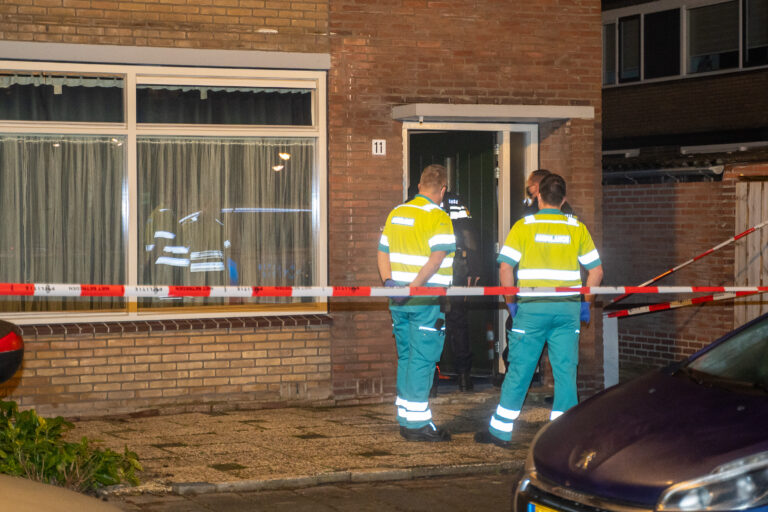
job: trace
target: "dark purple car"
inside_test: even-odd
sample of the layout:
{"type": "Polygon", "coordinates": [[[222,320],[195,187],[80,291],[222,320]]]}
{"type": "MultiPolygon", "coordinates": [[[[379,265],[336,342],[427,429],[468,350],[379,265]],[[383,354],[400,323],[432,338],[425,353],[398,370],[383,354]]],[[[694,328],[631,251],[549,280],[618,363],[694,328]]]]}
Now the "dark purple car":
{"type": "Polygon", "coordinates": [[[768,511],[768,315],[764,315],[732,332],[680,363],[604,391],[574,408],[539,431],[531,446],[524,475],[516,491],[513,509],[519,512],[662,511],[768,511]]]}

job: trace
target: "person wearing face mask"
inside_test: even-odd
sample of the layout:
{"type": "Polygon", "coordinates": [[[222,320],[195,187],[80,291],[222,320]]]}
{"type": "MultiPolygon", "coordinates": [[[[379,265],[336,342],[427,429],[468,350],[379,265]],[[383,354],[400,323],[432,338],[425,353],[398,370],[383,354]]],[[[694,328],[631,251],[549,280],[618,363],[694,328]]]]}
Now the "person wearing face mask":
{"type": "MultiPolygon", "coordinates": [[[[539,185],[543,178],[551,174],[551,171],[544,169],[538,169],[531,172],[526,181],[526,197],[523,202],[524,206],[524,210],[521,218],[538,212],[539,208],[537,196],[539,191],[539,185]]],[[[566,201],[561,208],[561,212],[567,215],[574,216],[574,212],[572,208],[566,201]]]]}
{"type": "MultiPolygon", "coordinates": [[[[520,414],[536,365],[546,343],[555,381],[555,394],[550,419],[555,419],[578,402],[576,380],[577,375],[580,322],[589,323],[591,295],[587,295],[582,303],[578,291],[547,291],[520,292],[514,302],[511,296],[505,298],[506,305],[514,322],[513,328],[508,331],[509,357],[510,366],[502,385],[500,403],[490,420],[488,428],[475,433],[475,442],[510,448],[514,423],[520,414]]],[[[582,287],[580,266],[587,270],[586,287],[599,286],[603,276],[601,261],[588,229],[574,217],[565,215],[560,209],[565,202],[566,188],[565,180],[557,174],[551,173],[540,181],[537,195],[539,211],[516,222],[508,234],[498,258],[501,287],[512,287],[516,277],[519,287],[582,287]]]]}
{"type": "MultiPolygon", "coordinates": [[[[538,169],[531,172],[526,181],[526,185],[525,189],[526,197],[523,202],[524,207],[523,212],[520,218],[535,214],[539,212],[538,196],[539,192],[539,185],[545,177],[553,173],[546,169],[538,169]]],[[[560,209],[561,212],[571,217],[576,217],[571,206],[566,200],[560,209]]],[[[506,368],[509,369],[508,354],[509,347],[507,345],[501,355],[506,368]]],[[[534,381],[541,382],[542,366],[538,365],[534,375],[534,381]]],[[[512,327],[513,321],[512,316],[508,316],[505,323],[506,330],[509,331],[512,327]]]]}

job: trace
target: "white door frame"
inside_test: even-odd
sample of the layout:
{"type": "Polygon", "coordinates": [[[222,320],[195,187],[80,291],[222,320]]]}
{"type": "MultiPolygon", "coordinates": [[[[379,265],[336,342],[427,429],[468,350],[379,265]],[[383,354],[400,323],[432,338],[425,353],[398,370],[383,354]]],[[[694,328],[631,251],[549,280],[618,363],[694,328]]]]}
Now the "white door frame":
{"type": "Polygon", "coordinates": [[[410,131],[485,131],[496,132],[499,143],[499,166],[498,173],[499,179],[498,188],[501,193],[498,199],[499,218],[497,223],[498,227],[498,240],[502,241],[511,228],[510,209],[512,200],[518,200],[522,201],[523,197],[517,198],[510,198],[511,150],[510,152],[511,133],[521,133],[525,134],[524,165],[524,175],[526,179],[530,173],[538,168],[539,154],[539,133],[537,124],[510,124],[446,122],[423,123],[415,122],[403,122],[402,130],[403,144],[403,200],[407,200],[408,186],[408,172],[410,148],[408,144],[410,131]]]}
{"type": "MultiPolygon", "coordinates": [[[[539,132],[537,124],[512,124],[457,122],[431,122],[427,123],[413,122],[403,122],[402,130],[403,144],[403,200],[407,200],[410,149],[409,144],[409,132],[414,131],[488,131],[497,133],[498,149],[498,189],[500,193],[498,198],[497,239],[497,252],[511,227],[511,221],[510,214],[512,201],[522,201],[524,197],[512,198],[510,193],[511,187],[511,133],[524,133],[524,181],[539,165],[539,132]]],[[[497,332],[504,333],[505,315],[499,315],[497,332]]],[[[506,336],[500,335],[499,354],[503,351],[506,345],[506,336]]],[[[499,373],[504,373],[505,367],[503,361],[499,358],[499,373]]],[[[524,192],[525,180],[520,187],[524,192]]]]}

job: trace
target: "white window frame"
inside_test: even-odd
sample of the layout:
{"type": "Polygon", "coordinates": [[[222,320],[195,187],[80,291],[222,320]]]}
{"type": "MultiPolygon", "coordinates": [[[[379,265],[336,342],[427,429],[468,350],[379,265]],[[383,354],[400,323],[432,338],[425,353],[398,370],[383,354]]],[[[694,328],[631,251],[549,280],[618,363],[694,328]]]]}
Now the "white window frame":
{"type": "MultiPolygon", "coordinates": [[[[409,177],[408,173],[410,156],[409,135],[410,131],[485,131],[497,133],[497,139],[499,143],[499,169],[498,188],[499,192],[498,205],[499,209],[497,223],[498,227],[497,240],[504,240],[511,227],[511,220],[510,215],[512,198],[510,194],[511,176],[511,133],[522,133],[524,137],[524,181],[520,184],[521,190],[525,191],[525,181],[533,170],[538,169],[539,153],[539,125],[526,123],[503,124],[499,123],[445,122],[406,122],[402,123],[403,157],[403,201],[407,200],[407,193],[409,186],[409,177]]],[[[524,195],[513,200],[520,202],[524,199],[524,195]]]]}
{"type": "Polygon", "coordinates": [[[744,21],[743,16],[744,0],[738,0],[739,10],[739,52],[738,67],[699,73],[691,73],[687,72],[688,64],[688,13],[691,9],[723,3],[728,0],[658,0],[652,2],[621,8],[604,11],[602,15],[602,26],[613,23],[617,24],[614,33],[616,47],[615,58],[616,78],[614,84],[603,84],[603,88],[623,87],[685,79],[719,75],[738,72],[768,69],[768,65],[743,67],[744,43],[743,39],[744,21]],[[678,75],[649,79],[645,78],[644,63],[645,59],[644,40],[645,15],[672,9],[680,9],[680,71],[678,75]],[[639,80],[619,84],[619,54],[618,27],[619,19],[640,14],[640,42],[641,76],[639,80]]]}
{"type": "MultiPolygon", "coordinates": [[[[123,123],[0,121],[0,133],[61,134],[102,135],[106,132],[126,139],[125,177],[128,190],[128,202],[122,206],[127,210],[129,222],[125,234],[126,267],[125,285],[136,285],[138,277],[138,198],[137,139],[142,136],[161,135],[177,135],[229,137],[303,137],[316,139],[314,180],[317,184],[313,193],[313,223],[316,228],[315,252],[317,268],[316,286],[327,286],[327,113],[326,71],[306,71],[279,69],[252,69],[209,67],[176,67],[137,65],[114,65],[6,60],[0,60],[0,69],[23,73],[46,72],[66,74],[91,73],[124,76],[124,106],[125,118],[123,123]],[[312,89],[312,126],[150,124],[139,125],[136,120],[136,86],[142,84],[195,85],[223,85],[247,87],[285,87],[312,89]]],[[[90,322],[196,318],[256,316],[286,314],[318,313],[327,311],[327,299],[319,298],[302,309],[300,304],[287,305],[285,310],[271,307],[262,311],[222,310],[222,306],[215,306],[216,311],[206,311],[207,306],[200,306],[193,312],[180,312],[175,310],[143,312],[137,309],[137,298],[129,297],[125,309],[106,312],[70,311],[54,311],[4,314],[4,318],[19,324],[90,322]]]]}
{"type": "Polygon", "coordinates": [[[606,66],[602,65],[601,73],[602,79],[602,87],[608,87],[613,86],[618,80],[619,71],[616,67],[618,63],[618,54],[619,50],[616,46],[618,43],[618,29],[615,22],[608,22],[602,24],[601,38],[603,47],[602,50],[605,56],[605,41],[607,32],[606,28],[613,23],[613,32],[607,36],[612,36],[614,47],[613,55],[614,71],[613,83],[606,83],[606,66]]]}

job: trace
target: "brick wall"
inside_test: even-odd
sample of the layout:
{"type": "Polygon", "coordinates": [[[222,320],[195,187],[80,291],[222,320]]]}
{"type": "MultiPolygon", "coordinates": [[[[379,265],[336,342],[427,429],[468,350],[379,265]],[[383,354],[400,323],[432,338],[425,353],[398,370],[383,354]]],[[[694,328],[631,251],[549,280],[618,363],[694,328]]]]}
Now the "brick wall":
{"type": "MultiPolygon", "coordinates": [[[[162,407],[163,413],[198,408],[249,406],[278,402],[323,401],[331,397],[330,322],[317,323],[310,315],[293,322],[288,317],[214,322],[144,322],[25,327],[26,351],[23,370],[0,388],[0,395],[44,412],[68,415],[106,414],[162,407]]],[[[261,0],[166,0],[151,1],[47,0],[6,0],[0,3],[0,40],[157,47],[246,50],[273,50],[315,53],[329,52],[328,0],[277,1],[261,0]]]]}
{"type": "Polygon", "coordinates": [[[297,51],[304,52],[328,52],[328,0],[275,1],[265,0],[188,0],[158,1],[86,0],[4,0],[0,5],[0,39],[4,40],[188,48],[297,51]]]}
{"type": "Polygon", "coordinates": [[[62,415],[68,417],[117,414],[156,409],[164,413],[262,407],[280,403],[327,402],[331,397],[331,375],[330,338],[327,317],[308,317],[295,318],[270,317],[247,321],[227,320],[199,321],[207,327],[180,330],[175,322],[142,322],[99,324],[24,326],[25,353],[22,368],[13,379],[0,386],[2,399],[17,401],[21,407],[33,407],[41,414],[62,415]]]}
{"type": "MultiPolygon", "coordinates": [[[[376,248],[381,228],[390,209],[403,200],[402,126],[390,118],[393,105],[418,103],[593,105],[600,118],[601,70],[600,2],[570,1],[546,3],[517,0],[477,0],[470,7],[463,1],[393,0],[374,2],[359,0],[332,1],[330,19],[332,67],[329,76],[329,116],[330,282],[337,285],[378,284],[376,248]],[[387,156],[371,157],[372,138],[387,140],[387,156]]],[[[385,301],[371,302],[360,312],[358,303],[333,301],[333,329],[334,391],[338,397],[353,397],[356,390],[380,378],[385,392],[394,391],[395,350],[385,301]]],[[[567,176],[576,207],[599,236],[600,194],[599,148],[601,135],[599,122],[574,120],[541,127],[541,163],[567,176]]],[[[582,373],[588,381],[600,363],[594,359],[598,351],[594,331],[582,335],[582,373]]]]}
{"type": "MultiPolygon", "coordinates": [[[[604,240],[603,257],[607,285],[638,285],[730,238],[735,234],[735,180],[726,179],[721,182],[639,185],[613,185],[603,187],[604,240]]],[[[725,301],[619,319],[620,364],[623,370],[661,366],[689,355],[733,328],[733,302],[725,301]]],[[[657,282],[659,286],[690,285],[733,286],[734,245],[730,245],[657,282]]],[[[620,304],[668,302],[679,298],[671,295],[632,296],[620,304]]]]}
{"type": "MultiPolygon", "coordinates": [[[[571,201],[600,241],[600,187],[601,38],[599,1],[574,0],[541,3],[521,0],[479,0],[469,6],[463,1],[395,0],[350,0],[283,2],[236,0],[184,0],[145,2],[78,0],[7,0],[0,5],[0,40],[192,48],[273,50],[332,53],[328,100],[329,174],[329,277],[332,285],[378,284],[375,246],[388,211],[403,198],[403,170],[401,124],[390,119],[392,105],[415,102],[504,104],[592,105],[598,120],[565,122],[541,127],[541,161],[569,179],[571,201]],[[370,155],[372,137],[387,140],[387,156],[374,158],[370,155]]],[[[394,392],[395,353],[385,301],[333,300],[331,338],[333,391],[338,399],[375,400],[394,392]]],[[[591,388],[598,378],[600,346],[594,326],[582,336],[582,389],[591,388]]]]}
{"type": "Polygon", "coordinates": [[[604,129],[606,139],[708,132],[713,131],[722,132],[761,128],[765,127],[765,117],[768,110],[768,69],[753,71],[630,86],[607,88],[603,91],[604,129]]]}

